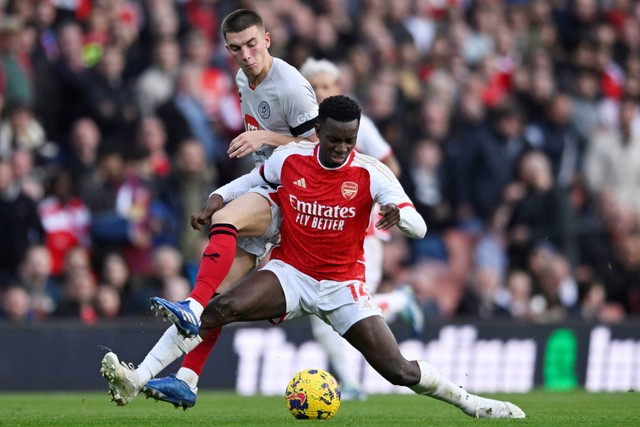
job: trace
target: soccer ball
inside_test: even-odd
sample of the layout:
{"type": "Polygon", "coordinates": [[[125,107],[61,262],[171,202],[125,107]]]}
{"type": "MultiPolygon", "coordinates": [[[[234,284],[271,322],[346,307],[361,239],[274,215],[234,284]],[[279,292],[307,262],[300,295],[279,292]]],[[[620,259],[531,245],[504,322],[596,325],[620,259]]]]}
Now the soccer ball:
{"type": "Polygon", "coordinates": [[[285,395],[285,400],[287,407],[294,417],[298,419],[330,419],[336,414],[340,406],[341,400],[341,393],[340,388],[335,378],[329,373],[323,370],[317,369],[308,369],[297,373],[288,384],[285,395]]]}

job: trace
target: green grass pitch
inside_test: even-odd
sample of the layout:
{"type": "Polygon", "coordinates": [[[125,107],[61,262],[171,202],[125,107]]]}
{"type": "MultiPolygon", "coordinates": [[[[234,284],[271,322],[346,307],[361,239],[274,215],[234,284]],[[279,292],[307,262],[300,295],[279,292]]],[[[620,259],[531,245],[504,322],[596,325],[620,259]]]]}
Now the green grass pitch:
{"type": "Polygon", "coordinates": [[[222,426],[280,426],[323,423],[334,426],[413,426],[504,425],[549,426],[623,426],[640,425],[640,394],[636,392],[591,394],[583,391],[561,392],[538,391],[526,394],[503,395],[484,395],[512,401],[522,407],[528,418],[521,420],[479,420],[468,417],[454,407],[432,399],[415,395],[374,395],[361,402],[343,402],[336,416],[330,421],[303,421],[294,419],[285,408],[284,397],[242,397],[229,392],[200,391],[197,406],[189,410],[174,409],[172,405],[145,399],[142,395],[126,407],[118,407],[108,399],[106,392],[64,393],[0,393],[0,426],[148,426],[152,425],[173,426],[209,425],[222,426]]]}

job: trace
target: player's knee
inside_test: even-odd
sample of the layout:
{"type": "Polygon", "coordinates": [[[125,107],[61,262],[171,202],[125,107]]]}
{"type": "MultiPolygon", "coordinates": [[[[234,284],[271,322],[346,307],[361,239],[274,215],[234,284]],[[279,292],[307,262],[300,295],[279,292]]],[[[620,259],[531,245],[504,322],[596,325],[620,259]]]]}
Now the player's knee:
{"type": "Polygon", "coordinates": [[[211,224],[231,224],[237,228],[238,220],[240,215],[234,212],[234,211],[223,208],[213,214],[211,224]]]}

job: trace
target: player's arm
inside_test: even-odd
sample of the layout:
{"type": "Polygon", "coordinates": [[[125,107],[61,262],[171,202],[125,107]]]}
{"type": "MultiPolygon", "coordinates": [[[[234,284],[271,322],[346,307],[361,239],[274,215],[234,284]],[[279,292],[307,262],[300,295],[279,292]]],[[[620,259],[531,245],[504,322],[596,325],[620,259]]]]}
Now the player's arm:
{"type": "Polygon", "coordinates": [[[387,230],[396,225],[406,236],[415,239],[420,239],[425,236],[427,228],[425,221],[422,217],[416,210],[412,204],[404,204],[400,206],[392,203],[381,205],[380,212],[381,219],[376,224],[377,229],[387,230]]]}
{"type": "Polygon", "coordinates": [[[385,230],[390,228],[396,226],[407,236],[414,239],[422,239],[426,233],[427,229],[425,221],[417,211],[409,198],[406,194],[398,180],[393,174],[390,169],[380,162],[375,162],[370,169],[371,175],[371,189],[374,200],[381,205],[380,213],[381,217],[374,225],[379,229],[385,230]]]}
{"type": "Polygon", "coordinates": [[[248,131],[244,132],[232,140],[227,151],[230,158],[242,158],[254,152],[264,145],[277,147],[292,142],[299,142],[305,140],[314,142],[318,140],[314,132],[306,137],[300,137],[281,134],[267,130],[256,130],[254,131],[248,131]]]}

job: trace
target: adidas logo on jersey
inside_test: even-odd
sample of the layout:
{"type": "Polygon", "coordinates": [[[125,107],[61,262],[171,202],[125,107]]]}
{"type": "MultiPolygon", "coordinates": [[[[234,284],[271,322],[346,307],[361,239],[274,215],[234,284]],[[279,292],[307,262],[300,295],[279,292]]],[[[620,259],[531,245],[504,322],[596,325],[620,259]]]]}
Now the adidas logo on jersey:
{"type": "Polygon", "coordinates": [[[302,188],[307,188],[305,178],[301,178],[299,179],[294,181],[293,183],[298,186],[302,188]]]}

